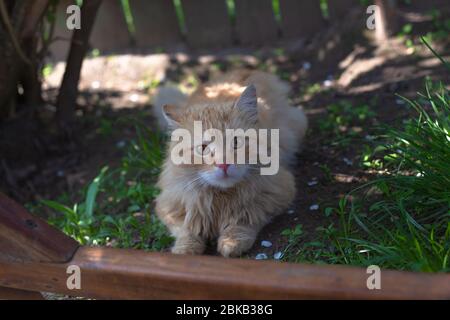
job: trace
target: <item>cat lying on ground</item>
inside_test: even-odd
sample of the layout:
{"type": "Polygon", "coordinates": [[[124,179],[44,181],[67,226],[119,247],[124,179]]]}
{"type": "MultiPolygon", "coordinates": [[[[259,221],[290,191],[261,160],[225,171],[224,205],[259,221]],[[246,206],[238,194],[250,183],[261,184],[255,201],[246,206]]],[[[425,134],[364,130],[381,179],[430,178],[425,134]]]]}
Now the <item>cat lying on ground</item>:
{"type": "MultiPolygon", "coordinates": [[[[289,164],[293,162],[307,127],[307,118],[301,109],[290,106],[287,98],[289,86],[273,75],[259,71],[239,70],[221,76],[199,87],[189,98],[173,88],[161,88],[153,102],[160,127],[167,127],[171,130],[184,129],[188,133],[193,133],[194,121],[201,121],[203,130],[213,128],[223,132],[225,138],[225,129],[279,129],[279,150],[280,166],[276,174],[262,175],[260,170],[261,164],[241,164],[225,163],[230,159],[217,159],[218,151],[214,155],[215,145],[211,140],[194,143],[185,152],[192,151],[192,158],[213,155],[214,163],[190,164],[175,164],[171,157],[177,142],[170,142],[162,173],[159,178],[158,186],[162,190],[156,201],[156,213],[176,239],[171,252],[181,254],[202,254],[208,241],[217,239],[217,250],[225,257],[238,256],[251,248],[259,231],[274,217],[287,208],[295,196],[296,189],[293,175],[288,170],[289,164]]],[[[235,136],[232,144],[225,144],[225,152],[235,152],[237,148],[244,148],[248,157],[250,144],[256,142],[249,139],[239,142],[235,136]]]]}

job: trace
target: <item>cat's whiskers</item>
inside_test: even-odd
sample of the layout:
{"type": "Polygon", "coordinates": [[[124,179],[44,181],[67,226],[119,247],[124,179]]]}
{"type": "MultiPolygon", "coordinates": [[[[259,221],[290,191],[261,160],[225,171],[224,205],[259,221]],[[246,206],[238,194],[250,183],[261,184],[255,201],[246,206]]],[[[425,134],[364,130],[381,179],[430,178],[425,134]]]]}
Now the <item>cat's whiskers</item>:
{"type": "Polygon", "coordinates": [[[199,184],[201,177],[198,177],[194,178],[195,179],[189,181],[187,185],[185,187],[186,189],[191,190],[195,189],[199,184]]]}
{"type": "MultiPolygon", "coordinates": [[[[207,184],[201,176],[202,175],[199,175],[190,180],[189,183],[184,187],[189,190],[194,190],[195,188],[199,188],[203,187],[207,184]]],[[[200,174],[202,171],[199,172],[200,174]]],[[[205,171],[203,171],[203,172],[207,172],[205,171]]]]}

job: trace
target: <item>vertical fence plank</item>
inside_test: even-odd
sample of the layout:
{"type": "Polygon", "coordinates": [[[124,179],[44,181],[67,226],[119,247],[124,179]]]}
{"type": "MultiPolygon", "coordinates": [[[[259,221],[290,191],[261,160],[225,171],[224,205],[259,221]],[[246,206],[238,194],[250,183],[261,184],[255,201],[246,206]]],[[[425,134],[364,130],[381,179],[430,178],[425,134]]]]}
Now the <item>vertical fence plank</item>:
{"type": "Polygon", "coordinates": [[[125,19],[120,0],[103,0],[94,25],[90,39],[91,46],[102,51],[110,51],[127,48],[131,43],[131,39],[125,19]]]}
{"type": "Polygon", "coordinates": [[[182,5],[184,13],[187,32],[187,38],[188,44],[194,47],[218,47],[231,44],[231,25],[226,6],[225,0],[182,0],[182,5]]]}
{"type": "Polygon", "coordinates": [[[283,37],[287,38],[302,37],[307,37],[311,35],[324,27],[324,22],[319,0],[280,0],[280,6],[283,37]]]}
{"type": "Polygon", "coordinates": [[[239,41],[243,44],[260,44],[269,43],[277,39],[278,29],[272,6],[272,0],[235,0],[236,16],[236,33],[239,41]]]}
{"type": "Polygon", "coordinates": [[[360,4],[358,0],[328,0],[328,8],[330,20],[337,20],[342,18],[354,7],[360,4]]]}
{"type": "Polygon", "coordinates": [[[55,61],[65,61],[67,58],[70,46],[70,42],[72,37],[72,31],[67,28],[66,23],[67,15],[66,10],[69,5],[75,4],[75,0],[61,0],[58,4],[55,14],[55,18],[53,36],[54,41],[50,44],[48,49],[50,53],[51,59],[55,61]]]}
{"type": "Polygon", "coordinates": [[[130,0],[130,7],[134,20],[134,24],[136,32],[135,36],[136,44],[140,47],[155,46],[173,44],[181,41],[181,35],[173,2],[169,0],[130,0]]]}

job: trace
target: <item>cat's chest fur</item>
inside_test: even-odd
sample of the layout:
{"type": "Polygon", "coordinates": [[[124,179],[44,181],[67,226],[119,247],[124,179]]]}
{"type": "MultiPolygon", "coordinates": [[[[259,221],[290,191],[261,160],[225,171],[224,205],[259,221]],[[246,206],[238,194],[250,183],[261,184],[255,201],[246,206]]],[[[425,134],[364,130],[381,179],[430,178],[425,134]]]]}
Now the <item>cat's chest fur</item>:
{"type": "Polygon", "coordinates": [[[194,234],[211,239],[216,238],[228,225],[258,225],[265,222],[268,218],[265,212],[263,197],[271,195],[264,194],[261,189],[257,190],[248,190],[252,188],[248,186],[246,188],[240,187],[225,191],[212,188],[204,189],[195,193],[195,194],[184,201],[186,213],[185,220],[185,224],[194,234]]]}

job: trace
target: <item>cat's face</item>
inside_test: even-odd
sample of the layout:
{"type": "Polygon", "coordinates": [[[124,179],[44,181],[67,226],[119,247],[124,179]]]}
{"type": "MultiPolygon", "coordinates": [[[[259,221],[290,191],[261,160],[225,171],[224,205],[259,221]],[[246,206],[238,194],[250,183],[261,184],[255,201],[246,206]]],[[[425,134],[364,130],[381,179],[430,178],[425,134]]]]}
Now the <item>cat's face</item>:
{"type": "Polygon", "coordinates": [[[238,184],[256,169],[255,164],[248,164],[249,154],[251,150],[250,145],[258,143],[251,138],[238,133],[230,134],[229,129],[242,129],[244,132],[249,129],[255,129],[257,121],[257,100],[254,86],[248,86],[236,102],[228,103],[216,102],[211,98],[211,104],[205,105],[192,105],[187,108],[174,110],[174,107],[166,106],[164,110],[169,122],[173,127],[186,130],[191,134],[190,144],[183,149],[183,153],[190,152],[192,163],[180,165],[184,176],[189,180],[191,186],[211,186],[223,189],[228,189],[238,184]],[[195,124],[201,123],[203,133],[200,137],[195,129],[195,124]],[[238,154],[245,156],[246,162],[238,158],[238,154]],[[212,133],[213,137],[207,133],[212,133]]]}
{"type": "Polygon", "coordinates": [[[250,164],[237,162],[237,153],[242,152],[248,155],[248,144],[251,141],[246,141],[237,135],[228,139],[224,134],[222,143],[206,141],[201,144],[196,146],[194,152],[203,158],[207,163],[194,167],[195,170],[198,170],[198,175],[208,185],[224,189],[232,187],[242,181],[253,168],[250,164]],[[227,161],[227,155],[229,159],[234,159],[234,161],[227,161]]]}

